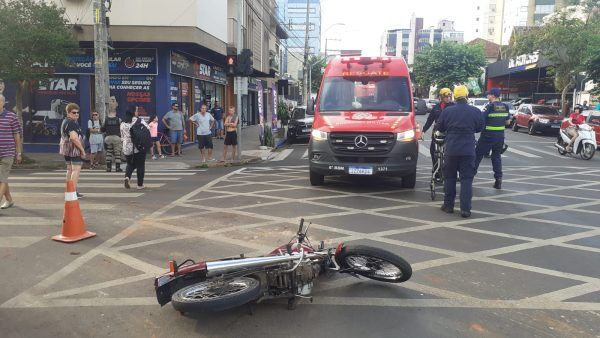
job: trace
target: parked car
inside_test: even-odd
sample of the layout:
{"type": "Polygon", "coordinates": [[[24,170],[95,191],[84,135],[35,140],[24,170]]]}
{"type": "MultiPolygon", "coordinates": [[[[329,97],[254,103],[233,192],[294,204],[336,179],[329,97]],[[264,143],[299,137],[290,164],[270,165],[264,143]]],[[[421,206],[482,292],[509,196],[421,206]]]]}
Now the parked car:
{"type": "Polygon", "coordinates": [[[595,132],[596,136],[596,140],[598,148],[600,149],[600,110],[585,110],[587,111],[583,111],[582,116],[583,114],[586,118],[586,123],[590,125],[595,132]]]}
{"type": "Polygon", "coordinates": [[[431,111],[435,105],[437,105],[439,102],[439,100],[435,99],[425,99],[426,106],[427,108],[427,112],[431,112],[431,111]]]}
{"type": "Polygon", "coordinates": [[[513,104],[509,102],[505,102],[505,103],[509,108],[509,109],[510,118],[511,124],[510,123],[511,128],[514,122],[514,117],[516,113],[517,110],[513,104]]]}
{"type": "Polygon", "coordinates": [[[431,109],[428,109],[427,103],[425,99],[415,99],[415,114],[418,115],[424,115],[431,111],[431,109]]]}
{"type": "Polygon", "coordinates": [[[514,118],[515,122],[513,125],[513,131],[517,131],[521,128],[526,128],[531,136],[532,135],[538,132],[552,132],[557,133],[560,129],[563,118],[558,109],[555,107],[543,105],[529,104],[522,104],[517,111],[514,118]]]}
{"type": "Polygon", "coordinates": [[[531,98],[520,98],[510,102],[517,108],[522,104],[529,104],[533,103],[533,99],[531,98]]]}
{"type": "Polygon", "coordinates": [[[288,127],[287,137],[289,141],[293,142],[298,139],[308,139],[311,134],[314,115],[309,114],[306,110],[306,106],[298,106],[292,110],[288,127]]]}
{"type": "Polygon", "coordinates": [[[489,100],[485,98],[470,98],[469,100],[468,98],[469,105],[470,104],[479,109],[480,109],[482,112],[489,102],[489,100]]]}

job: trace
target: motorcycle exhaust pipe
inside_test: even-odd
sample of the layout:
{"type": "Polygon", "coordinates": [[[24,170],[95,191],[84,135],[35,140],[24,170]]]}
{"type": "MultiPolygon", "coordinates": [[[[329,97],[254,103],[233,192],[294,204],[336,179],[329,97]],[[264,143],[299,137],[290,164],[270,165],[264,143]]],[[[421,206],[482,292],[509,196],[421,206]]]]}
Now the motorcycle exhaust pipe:
{"type": "MultiPolygon", "coordinates": [[[[292,255],[287,254],[280,256],[273,256],[249,258],[207,262],[207,276],[211,277],[217,275],[238,270],[250,268],[262,267],[296,261],[300,259],[301,255],[297,253],[293,253],[292,255]]],[[[305,253],[304,256],[306,258],[315,255],[305,253]]]]}
{"type": "Polygon", "coordinates": [[[555,143],[555,147],[559,149],[561,151],[565,151],[566,153],[566,148],[557,143],[555,143]]]}

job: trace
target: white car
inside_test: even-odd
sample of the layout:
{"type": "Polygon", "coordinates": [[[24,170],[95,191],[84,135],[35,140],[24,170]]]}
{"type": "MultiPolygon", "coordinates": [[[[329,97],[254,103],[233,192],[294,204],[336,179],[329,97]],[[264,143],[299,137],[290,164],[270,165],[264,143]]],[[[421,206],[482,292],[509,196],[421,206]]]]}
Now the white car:
{"type": "Polygon", "coordinates": [[[489,102],[489,100],[485,98],[472,98],[467,100],[470,102],[468,103],[476,107],[482,111],[483,111],[489,102]]]}

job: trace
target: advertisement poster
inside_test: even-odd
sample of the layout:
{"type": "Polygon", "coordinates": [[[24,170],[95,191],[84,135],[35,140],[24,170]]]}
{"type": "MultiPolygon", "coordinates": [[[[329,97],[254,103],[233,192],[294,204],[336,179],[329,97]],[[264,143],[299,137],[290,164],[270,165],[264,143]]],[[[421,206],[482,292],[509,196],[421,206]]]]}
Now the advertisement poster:
{"type": "Polygon", "coordinates": [[[193,78],[225,85],[227,82],[227,77],[224,68],[203,61],[190,55],[185,54],[172,51],[171,54],[171,73],[193,78]]]}
{"type": "Polygon", "coordinates": [[[155,76],[110,76],[110,89],[111,101],[114,99],[115,104],[117,104],[117,112],[122,115],[126,110],[130,110],[134,111],[137,106],[139,116],[148,116],[158,113],[154,111],[156,106],[155,93],[155,76]]]}
{"type": "MultiPolygon", "coordinates": [[[[157,53],[156,49],[114,49],[109,51],[109,71],[111,75],[157,75],[158,68],[157,63],[157,53]]],[[[93,49],[84,49],[81,54],[69,56],[67,66],[57,68],[56,73],[67,74],[93,74],[95,69],[94,65],[95,61],[93,49]]]]}
{"type": "MultiPolygon", "coordinates": [[[[24,143],[53,144],[58,144],[60,137],[60,127],[63,120],[66,116],[65,109],[68,103],[75,103],[79,104],[79,95],[80,85],[79,76],[57,76],[46,80],[35,83],[25,90],[23,97],[23,133],[24,143]]],[[[0,84],[1,93],[6,97],[7,103],[6,108],[14,112],[16,101],[16,84],[12,83],[0,84]]],[[[85,117],[89,114],[84,111],[85,117]]]]}
{"type": "Polygon", "coordinates": [[[179,103],[179,77],[175,76],[171,76],[170,83],[170,100],[171,104],[178,103],[179,103]]]}
{"type": "Polygon", "coordinates": [[[194,113],[200,110],[202,101],[202,91],[200,85],[200,81],[196,80],[194,80],[194,107],[195,111],[194,113]]]}
{"type": "Polygon", "coordinates": [[[274,84],[271,91],[272,95],[273,104],[272,121],[272,129],[275,133],[278,129],[278,119],[277,110],[278,106],[277,93],[277,86],[278,85],[274,84]]]}

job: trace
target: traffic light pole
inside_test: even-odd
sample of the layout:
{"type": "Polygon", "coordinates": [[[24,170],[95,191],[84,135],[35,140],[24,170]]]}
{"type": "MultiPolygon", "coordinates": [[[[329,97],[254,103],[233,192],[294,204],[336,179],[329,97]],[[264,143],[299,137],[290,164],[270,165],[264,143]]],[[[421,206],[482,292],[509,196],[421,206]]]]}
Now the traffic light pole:
{"type": "Polygon", "coordinates": [[[306,14],[305,33],[305,38],[304,61],[304,70],[303,83],[305,84],[304,89],[304,95],[307,95],[305,100],[307,109],[308,109],[310,96],[310,92],[308,80],[308,75],[310,71],[308,63],[309,43],[310,11],[310,0],[307,0],[306,14]]]}
{"type": "MultiPolygon", "coordinates": [[[[242,132],[242,93],[241,88],[237,88],[236,107],[236,112],[238,116],[237,132],[238,140],[238,146],[237,159],[241,161],[242,155],[241,155],[243,147],[242,132]]],[[[237,37],[236,46],[238,57],[243,48],[242,33],[242,24],[243,0],[237,0],[237,37]]],[[[240,80],[236,81],[236,85],[243,83],[240,80]]],[[[239,57],[238,58],[238,62],[240,62],[239,57]]],[[[260,92],[259,95],[263,95],[260,92]]]]}
{"type": "Polygon", "coordinates": [[[108,111],[108,99],[110,95],[109,82],[108,55],[108,47],[107,42],[108,38],[108,34],[106,22],[106,10],[105,1],[101,0],[93,0],[94,22],[94,47],[95,69],[95,109],[99,114],[99,118],[102,124],[103,123],[108,111]]]}

